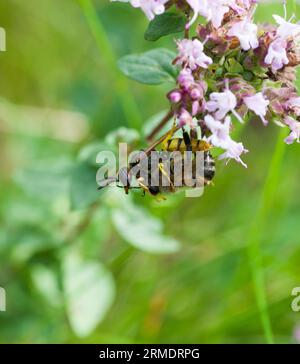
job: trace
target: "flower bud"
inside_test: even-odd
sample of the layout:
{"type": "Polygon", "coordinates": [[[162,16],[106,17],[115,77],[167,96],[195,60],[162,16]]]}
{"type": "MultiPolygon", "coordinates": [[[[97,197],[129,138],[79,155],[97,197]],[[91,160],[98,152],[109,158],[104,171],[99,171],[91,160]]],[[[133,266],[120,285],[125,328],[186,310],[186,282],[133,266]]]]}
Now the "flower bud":
{"type": "Polygon", "coordinates": [[[203,96],[203,94],[199,88],[196,87],[194,88],[190,91],[190,97],[194,100],[198,100],[202,98],[203,96]]]}
{"type": "Polygon", "coordinates": [[[178,90],[173,90],[175,91],[171,91],[168,95],[168,99],[173,103],[177,103],[181,101],[182,97],[182,95],[180,91],[178,90]]]}
{"type": "Polygon", "coordinates": [[[195,81],[191,70],[187,68],[182,70],[181,71],[178,77],[177,81],[179,85],[180,86],[184,89],[188,89],[191,85],[195,83],[195,81]]]}
{"type": "Polygon", "coordinates": [[[194,116],[198,114],[200,109],[200,106],[199,101],[194,101],[192,104],[192,115],[194,116]]]}

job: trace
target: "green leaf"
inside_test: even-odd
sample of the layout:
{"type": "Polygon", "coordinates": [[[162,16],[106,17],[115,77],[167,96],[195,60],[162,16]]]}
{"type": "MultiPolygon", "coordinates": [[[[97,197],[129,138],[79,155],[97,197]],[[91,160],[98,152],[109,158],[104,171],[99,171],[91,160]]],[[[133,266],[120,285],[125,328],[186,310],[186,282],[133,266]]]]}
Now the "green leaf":
{"type": "Polygon", "coordinates": [[[94,142],[86,145],[81,149],[79,153],[78,158],[79,161],[87,164],[93,167],[97,167],[98,165],[96,162],[97,156],[99,152],[104,151],[110,151],[115,152],[117,151],[105,142],[101,141],[99,142],[94,142]]]}
{"type": "Polygon", "coordinates": [[[118,149],[117,148],[119,144],[120,143],[134,144],[136,143],[140,140],[140,136],[137,130],[124,127],[117,128],[119,129],[114,130],[107,135],[105,139],[106,143],[112,148],[118,149]]]}
{"type": "Polygon", "coordinates": [[[164,36],[177,33],[184,31],[186,21],[184,16],[179,14],[171,13],[165,13],[155,17],[155,19],[150,22],[144,36],[146,40],[151,41],[155,41],[164,36]]]}
{"type": "Polygon", "coordinates": [[[86,259],[94,259],[95,256],[99,256],[102,252],[104,248],[104,243],[108,240],[111,235],[112,226],[110,218],[109,210],[104,202],[103,206],[99,206],[94,210],[89,222],[88,227],[81,232],[79,238],[75,240],[78,244],[78,248],[82,257],[86,259]]]}
{"type": "Polygon", "coordinates": [[[264,80],[263,86],[264,84],[264,88],[271,88],[280,89],[282,86],[282,81],[278,81],[266,80],[265,82],[264,80]]]}
{"type": "Polygon", "coordinates": [[[217,68],[215,73],[215,77],[218,78],[222,77],[223,73],[223,71],[224,71],[222,67],[218,67],[220,68],[217,68]]]}
{"type": "Polygon", "coordinates": [[[85,337],[91,334],[100,322],[104,319],[107,312],[113,303],[115,295],[115,282],[110,272],[101,264],[97,261],[83,261],[76,253],[72,252],[65,260],[63,268],[63,283],[66,305],[66,309],[70,324],[75,334],[81,337],[85,337]]]}
{"type": "Polygon", "coordinates": [[[54,161],[47,161],[45,160],[33,166],[17,172],[14,178],[16,182],[27,194],[43,200],[53,200],[65,195],[67,195],[68,187],[68,173],[72,168],[72,164],[70,161],[64,160],[58,162],[54,161]]]}
{"type": "Polygon", "coordinates": [[[44,299],[47,303],[55,307],[59,307],[61,304],[61,293],[59,288],[58,281],[53,269],[39,264],[34,266],[31,270],[31,276],[34,286],[37,291],[44,299]]]}
{"type": "Polygon", "coordinates": [[[119,67],[124,74],[130,78],[141,83],[145,84],[156,85],[161,84],[165,82],[174,82],[177,74],[177,70],[172,64],[172,62],[175,57],[175,53],[163,48],[152,50],[145,53],[141,54],[128,55],[121,58],[118,63],[119,67]]]}
{"type": "Polygon", "coordinates": [[[264,78],[268,79],[267,70],[268,69],[258,66],[256,67],[251,71],[258,77],[263,78],[264,78]]]}
{"type": "Polygon", "coordinates": [[[112,220],[116,229],[123,239],[136,248],[137,248],[150,253],[163,254],[169,254],[177,252],[180,248],[180,244],[176,239],[164,235],[163,230],[163,223],[157,218],[151,215],[146,209],[138,207],[132,203],[128,196],[125,196],[120,194],[119,205],[112,209],[112,220]]]}
{"type": "Polygon", "coordinates": [[[242,73],[244,70],[243,66],[237,61],[233,58],[231,58],[225,63],[225,67],[228,72],[233,74],[238,73],[242,73]]]}
{"type": "Polygon", "coordinates": [[[254,77],[254,74],[253,73],[249,71],[245,71],[244,73],[243,71],[243,78],[247,81],[252,81],[254,77]]]}
{"type": "Polygon", "coordinates": [[[60,242],[54,239],[50,231],[45,230],[39,226],[28,225],[23,226],[15,227],[12,231],[8,230],[8,243],[6,247],[10,252],[10,261],[19,264],[26,264],[34,255],[45,252],[50,249],[58,249],[60,242]]]}
{"type": "Polygon", "coordinates": [[[70,178],[70,187],[71,209],[83,209],[88,207],[100,198],[99,195],[101,194],[97,190],[96,175],[96,169],[85,163],[81,162],[74,167],[71,173],[70,178]]]}

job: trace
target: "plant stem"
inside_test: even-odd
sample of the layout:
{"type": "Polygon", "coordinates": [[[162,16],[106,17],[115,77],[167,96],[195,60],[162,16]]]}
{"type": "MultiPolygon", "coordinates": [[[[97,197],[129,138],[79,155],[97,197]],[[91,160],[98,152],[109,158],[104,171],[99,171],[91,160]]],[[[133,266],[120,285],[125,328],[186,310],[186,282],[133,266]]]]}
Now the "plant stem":
{"type": "Polygon", "coordinates": [[[165,115],[161,121],[152,131],[146,138],[149,143],[153,141],[154,138],[161,130],[174,114],[175,113],[171,110],[170,109],[166,115],[165,115]]]}
{"type": "Polygon", "coordinates": [[[94,37],[102,58],[104,59],[108,69],[110,69],[112,74],[116,93],[117,94],[123,109],[129,127],[139,129],[142,124],[142,119],[136,103],[129,89],[127,81],[119,72],[117,64],[117,60],[105,30],[97,13],[92,0],[78,0],[89,27],[94,37]]]}
{"type": "Polygon", "coordinates": [[[285,144],[283,139],[286,134],[286,130],[282,129],[279,134],[277,144],[274,151],[260,200],[259,206],[256,214],[254,218],[253,224],[248,237],[248,255],[257,306],[259,311],[261,321],[267,343],[274,343],[274,339],[271,324],[266,295],[263,268],[263,259],[260,246],[267,221],[270,210],[271,211],[275,196],[277,187],[280,180],[280,171],[284,156],[285,144]]]}

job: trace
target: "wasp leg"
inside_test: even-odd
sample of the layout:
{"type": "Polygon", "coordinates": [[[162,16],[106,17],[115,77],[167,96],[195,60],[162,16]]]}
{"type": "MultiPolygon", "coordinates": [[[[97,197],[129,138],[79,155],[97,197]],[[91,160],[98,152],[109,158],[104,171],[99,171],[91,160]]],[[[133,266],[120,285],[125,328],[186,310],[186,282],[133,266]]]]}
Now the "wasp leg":
{"type": "Polygon", "coordinates": [[[159,203],[163,201],[166,201],[167,199],[165,196],[161,195],[160,195],[156,197],[156,201],[159,203]]]}
{"type": "Polygon", "coordinates": [[[100,186],[96,189],[99,190],[101,190],[109,186],[113,183],[118,182],[118,180],[116,178],[112,177],[110,178],[99,181],[100,186]]]}
{"type": "Polygon", "coordinates": [[[153,193],[153,191],[150,187],[150,190],[143,182],[142,178],[139,179],[137,179],[138,185],[139,183],[140,188],[142,188],[144,194],[144,196],[146,192],[153,196],[157,200],[155,201],[160,202],[167,199],[163,196],[158,196],[157,193],[153,193]]]}
{"type": "Polygon", "coordinates": [[[175,187],[168,174],[164,169],[163,163],[159,163],[159,166],[158,164],[159,169],[163,176],[165,176],[170,184],[171,193],[172,192],[176,192],[175,187]]]}
{"type": "Polygon", "coordinates": [[[169,145],[170,140],[171,140],[175,133],[178,129],[178,128],[175,123],[174,123],[171,130],[169,131],[162,142],[162,150],[167,150],[169,145]]]}
{"type": "Polygon", "coordinates": [[[186,146],[186,150],[189,152],[193,151],[192,150],[192,142],[190,137],[187,131],[183,128],[182,127],[183,134],[183,138],[186,146]]]}
{"type": "Polygon", "coordinates": [[[145,192],[143,193],[148,192],[150,195],[151,193],[149,189],[143,182],[143,178],[138,178],[137,181],[140,187],[140,188],[145,192]]]}

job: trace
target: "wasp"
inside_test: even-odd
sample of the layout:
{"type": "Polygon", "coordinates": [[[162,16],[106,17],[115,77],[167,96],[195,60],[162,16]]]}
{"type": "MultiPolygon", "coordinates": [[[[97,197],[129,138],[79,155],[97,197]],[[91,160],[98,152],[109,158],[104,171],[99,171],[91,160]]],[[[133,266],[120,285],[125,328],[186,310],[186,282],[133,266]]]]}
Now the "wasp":
{"type": "MultiPolygon", "coordinates": [[[[118,173],[118,178],[107,182],[106,186],[115,181],[123,184],[117,187],[123,187],[127,195],[131,189],[137,188],[142,190],[143,194],[148,193],[153,196],[162,195],[169,193],[176,193],[181,187],[196,188],[199,184],[199,177],[203,186],[211,184],[215,174],[215,161],[210,153],[211,145],[205,140],[198,139],[197,133],[193,128],[189,133],[182,127],[182,137],[174,137],[174,133],[181,129],[177,126],[173,126],[173,128],[157,141],[148,148],[137,153],[131,160],[126,168],[121,168],[118,173]],[[183,178],[184,174],[184,170],[187,162],[190,162],[191,172],[189,179],[183,178]],[[203,163],[198,164],[196,158],[197,152],[203,152],[203,163]],[[156,177],[156,184],[152,183],[154,174],[156,177]],[[137,186],[133,186],[133,179],[135,179],[137,186]],[[155,150],[160,144],[161,146],[159,151],[155,150]],[[169,154],[167,158],[163,158],[165,154],[169,154]],[[179,186],[175,182],[180,181],[179,186]],[[153,155],[153,151],[157,152],[153,155]]],[[[101,189],[105,186],[97,188],[101,189]]]]}

